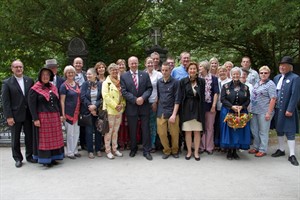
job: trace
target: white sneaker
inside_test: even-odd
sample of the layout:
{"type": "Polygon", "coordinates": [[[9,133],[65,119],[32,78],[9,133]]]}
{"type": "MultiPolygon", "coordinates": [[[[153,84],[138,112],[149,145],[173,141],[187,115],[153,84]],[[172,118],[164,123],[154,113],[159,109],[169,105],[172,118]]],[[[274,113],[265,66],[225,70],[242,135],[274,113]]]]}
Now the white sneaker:
{"type": "Polygon", "coordinates": [[[118,157],[122,157],[124,155],[122,153],[117,150],[115,153],[114,151],[114,155],[118,157]]]}
{"type": "Polygon", "coordinates": [[[115,158],[113,154],[111,152],[107,154],[107,158],[112,159],[114,159],[115,158]]]}

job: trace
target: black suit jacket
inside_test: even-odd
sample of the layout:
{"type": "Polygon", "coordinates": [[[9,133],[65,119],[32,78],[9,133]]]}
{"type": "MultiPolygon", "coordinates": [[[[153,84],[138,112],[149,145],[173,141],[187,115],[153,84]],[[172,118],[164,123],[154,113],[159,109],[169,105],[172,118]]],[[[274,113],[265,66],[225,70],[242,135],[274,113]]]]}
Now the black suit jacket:
{"type": "Polygon", "coordinates": [[[145,115],[149,115],[150,109],[150,105],[148,99],[150,96],[153,90],[150,78],[148,74],[146,72],[138,70],[138,92],[136,89],[133,80],[132,75],[130,71],[125,72],[121,77],[121,82],[122,94],[123,96],[126,100],[126,107],[125,112],[127,116],[145,115]],[[141,96],[144,100],[144,104],[140,106],[136,104],[136,99],[141,96]]]}
{"type": "Polygon", "coordinates": [[[28,101],[27,101],[30,88],[32,87],[34,83],[32,79],[26,76],[23,76],[24,82],[24,84],[25,96],[24,96],[15,76],[13,76],[3,81],[2,88],[2,94],[3,112],[6,119],[9,118],[14,118],[15,123],[16,122],[22,122],[29,118],[31,121],[31,116],[28,107],[28,101]]]}

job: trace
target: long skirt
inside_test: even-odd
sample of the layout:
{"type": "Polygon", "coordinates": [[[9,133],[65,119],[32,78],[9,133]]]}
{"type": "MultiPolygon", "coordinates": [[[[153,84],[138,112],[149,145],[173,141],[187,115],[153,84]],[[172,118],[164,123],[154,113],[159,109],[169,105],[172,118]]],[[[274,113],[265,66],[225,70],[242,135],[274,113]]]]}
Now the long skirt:
{"type": "Polygon", "coordinates": [[[45,164],[49,164],[55,160],[62,160],[64,157],[64,148],[63,135],[59,112],[54,113],[48,112],[38,113],[41,127],[34,127],[33,136],[33,158],[38,160],[38,163],[45,164]]]}
{"type": "MultiPolygon", "coordinates": [[[[238,149],[242,149],[246,150],[250,148],[251,136],[250,127],[250,123],[248,122],[246,126],[243,128],[234,129],[228,126],[226,122],[224,122],[224,120],[226,116],[230,111],[230,110],[224,107],[222,107],[220,115],[220,121],[221,125],[220,126],[221,130],[220,139],[220,147],[223,148],[238,149]]],[[[248,113],[246,112],[248,111],[244,112],[242,113],[248,113]]]]}

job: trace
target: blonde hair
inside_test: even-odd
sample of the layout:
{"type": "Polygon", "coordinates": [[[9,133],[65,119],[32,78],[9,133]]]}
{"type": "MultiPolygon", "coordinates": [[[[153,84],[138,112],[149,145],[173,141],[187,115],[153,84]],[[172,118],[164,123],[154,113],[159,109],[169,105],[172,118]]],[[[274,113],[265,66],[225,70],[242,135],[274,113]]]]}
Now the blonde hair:
{"type": "Polygon", "coordinates": [[[267,66],[263,66],[259,68],[259,72],[263,70],[265,70],[269,72],[271,71],[269,67],[267,66]]]}

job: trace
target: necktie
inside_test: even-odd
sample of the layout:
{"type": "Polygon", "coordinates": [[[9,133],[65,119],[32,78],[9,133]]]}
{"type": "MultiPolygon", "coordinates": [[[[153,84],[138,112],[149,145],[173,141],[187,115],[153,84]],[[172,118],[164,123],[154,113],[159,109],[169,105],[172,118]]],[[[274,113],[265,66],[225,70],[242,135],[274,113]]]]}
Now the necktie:
{"type": "Polygon", "coordinates": [[[138,85],[137,81],[136,74],[134,71],[132,75],[133,77],[133,81],[135,85],[136,90],[138,90],[138,85]]]}

